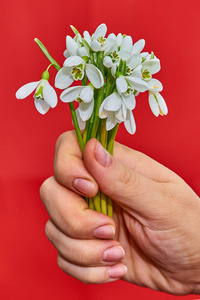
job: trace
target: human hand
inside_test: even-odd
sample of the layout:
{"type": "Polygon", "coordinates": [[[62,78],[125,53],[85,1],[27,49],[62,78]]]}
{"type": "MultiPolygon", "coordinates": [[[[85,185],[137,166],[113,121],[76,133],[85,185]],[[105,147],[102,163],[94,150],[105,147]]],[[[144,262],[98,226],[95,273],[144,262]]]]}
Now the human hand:
{"type": "Polygon", "coordinates": [[[58,251],[58,264],[64,272],[86,283],[104,283],[121,278],[132,283],[173,294],[182,295],[192,293],[200,293],[200,237],[199,233],[200,223],[199,215],[200,209],[200,199],[181,178],[165,167],[143,154],[115,142],[113,158],[109,155],[95,139],[90,140],[85,147],[83,159],[74,132],[67,132],[60,137],[57,142],[54,168],[55,176],[46,180],[41,187],[41,198],[50,216],[46,226],[46,235],[58,251]],[[89,209],[82,195],[93,197],[97,192],[99,188],[114,200],[114,214],[112,219],[105,215],[89,209]]]}

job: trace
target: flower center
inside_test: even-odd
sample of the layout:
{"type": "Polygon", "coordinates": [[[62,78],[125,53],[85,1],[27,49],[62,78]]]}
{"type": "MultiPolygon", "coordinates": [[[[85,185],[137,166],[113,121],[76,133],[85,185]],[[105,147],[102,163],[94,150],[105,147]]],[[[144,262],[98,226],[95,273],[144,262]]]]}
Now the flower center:
{"type": "Polygon", "coordinates": [[[74,80],[82,80],[84,76],[83,64],[81,64],[77,66],[74,66],[71,70],[70,74],[73,76],[74,80]]]}
{"type": "Polygon", "coordinates": [[[142,75],[143,79],[147,81],[151,79],[151,74],[149,70],[147,69],[146,69],[142,71],[142,75]]]}

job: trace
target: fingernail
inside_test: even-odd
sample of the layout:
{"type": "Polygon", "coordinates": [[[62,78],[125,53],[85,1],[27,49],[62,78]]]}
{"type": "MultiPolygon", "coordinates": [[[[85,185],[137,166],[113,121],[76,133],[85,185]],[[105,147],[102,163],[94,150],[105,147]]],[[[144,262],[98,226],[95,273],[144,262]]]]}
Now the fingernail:
{"type": "Polygon", "coordinates": [[[126,275],[127,273],[127,268],[126,266],[122,264],[118,264],[118,265],[111,266],[108,271],[108,276],[111,278],[120,278],[126,275]]]}
{"type": "Polygon", "coordinates": [[[106,250],[103,255],[102,260],[105,262],[116,262],[120,260],[124,257],[125,253],[124,249],[120,246],[113,246],[115,247],[111,247],[106,250]]]}
{"type": "Polygon", "coordinates": [[[94,237],[98,238],[107,239],[111,239],[113,238],[115,234],[115,230],[113,226],[111,225],[105,225],[100,227],[95,230],[93,236],[94,234],[94,237]]]}
{"type": "Polygon", "coordinates": [[[95,157],[96,159],[99,163],[101,165],[104,167],[108,167],[111,164],[112,160],[110,155],[100,143],[100,142],[97,141],[96,146],[95,153],[95,157]]]}
{"type": "Polygon", "coordinates": [[[77,178],[73,181],[72,185],[73,183],[74,188],[83,194],[88,195],[89,195],[93,192],[94,188],[94,185],[92,181],[85,179],[81,178],[77,178]]]}

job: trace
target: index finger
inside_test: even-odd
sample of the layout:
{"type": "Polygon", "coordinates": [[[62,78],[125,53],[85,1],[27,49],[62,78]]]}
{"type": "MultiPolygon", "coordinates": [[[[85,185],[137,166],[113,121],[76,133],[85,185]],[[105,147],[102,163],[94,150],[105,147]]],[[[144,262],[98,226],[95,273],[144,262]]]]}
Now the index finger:
{"type": "Polygon", "coordinates": [[[98,185],[94,178],[90,174],[85,167],[82,158],[82,154],[74,131],[69,131],[62,134],[58,139],[56,143],[55,155],[54,164],[54,172],[56,180],[61,184],[71,190],[77,193],[88,197],[92,197],[96,195],[98,191],[98,185]]]}

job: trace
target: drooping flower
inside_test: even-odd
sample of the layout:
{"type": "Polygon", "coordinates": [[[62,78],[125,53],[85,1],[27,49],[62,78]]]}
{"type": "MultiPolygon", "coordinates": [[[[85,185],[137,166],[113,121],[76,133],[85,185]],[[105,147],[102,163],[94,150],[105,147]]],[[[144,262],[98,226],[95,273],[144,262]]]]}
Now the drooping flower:
{"type": "Polygon", "coordinates": [[[33,82],[26,84],[19,89],[16,93],[16,98],[19,99],[23,99],[27,97],[35,90],[34,98],[34,102],[35,106],[39,113],[43,114],[43,115],[48,111],[50,107],[53,108],[57,105],[57,95],[55,91],[48,81],[49,79],[49,73],[50,72],[47,71],[43,72],[42,77],[40,81],[33,82]]]}
{"type": "Polygon", "coordinates": [[[104,85],[104,78],[101,72],[95,65],[88,63],[82,58],[79,56],[72,56],[70,57],[69,57],[65,60],[63,68],[60,69],[57,74],[55,80],[55,85],[57,88],[64,89],[70,86],[74,81],[81,80],[83,79],[85,74],[86,74],[88,78],[93,85],[94,87],[98,89],[104,85]]]}
{"type": "Polygon", "coordinates": [[[147,83],[149,87],[149,97],[148,97],[150,108],[152,112],[156,117],[160,115],[167,115],[168,111],[168,109],[166,103],[164,99],[160,94],[159,92],[161,92],[163,88],[163,87],[160,81],[152,78],[152,79],[147,83]]]}
{"type": "Polygon", "coordinates": [[[74,101],[74,100],[78,102],[79,104],[78,110],[80,118],[81,118],[83,122],[87,121],[91,116],[93,111],[94,105],[94,93],[93,88],[89,85],[87,86],[77,86],[71,87],[67,89],[62,92],[60,97],[61,101],[68,103],[74,101]]]}

